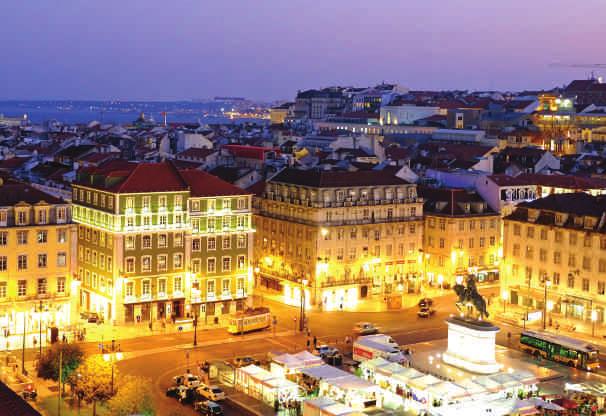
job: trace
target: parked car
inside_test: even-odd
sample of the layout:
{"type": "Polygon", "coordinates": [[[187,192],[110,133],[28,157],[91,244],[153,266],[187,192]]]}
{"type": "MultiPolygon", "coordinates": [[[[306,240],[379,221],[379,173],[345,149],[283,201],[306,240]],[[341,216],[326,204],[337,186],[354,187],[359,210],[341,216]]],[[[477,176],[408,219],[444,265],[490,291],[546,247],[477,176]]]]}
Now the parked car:
{"type": "Polygon", "coordinates": [[[433,309],[428,307],[424,307],[419,310],[417,314],[419,318],[420,317],[423,318],[428,318],[434,314],[435,312],[435,310],[433,309]]]}
{"type": "Polygon", "coordinates": [[[430,298],[423,298],[419,300],[418,305],[419,308],[424,308],[433,306],[433,300],[430,298]]]}
{"type": "Polygon", "coordinates": [[[218,404],[212,401],[199,401],[194,403],[194,409],[203,415],[216,416],[220,416],[224,414],[222,407],[218,404]]]}
{"type": "Polygon", "coordinates": [[[177,385],[179,386],[175,386],[169,387],[166,391],[166,396],[178,399],[185,396],[186,394],[187,387],[186,387],[182,385],[177,385]]]}
{"type": "Polygon", "coordinates": [[[188,388],[192,388],[197,387],[199,386],[201,382],[198,376],[196,376],[192,374],[186,374],[182,375],[176,376],[173,379],[175,384],[178,386],[182,385],[188,388]]]}
{"type": "Polygon", "coordinates": [[[323,358],[326,356],[337,354],[340,352],[337,348],[323,344],[322,345],[318,345],[315,350],[316,354],[323,358]]]}
{"type": "Polygon", "coordinates": [[[211,401],[217,401],[224,400],[226,397],[225,392],[217,386],[213,386],[201,385],[196,390],[198,394],[202,397],[211,401]]]}
{"type": "Polygon", "coordinates": [[[234,358],[233,363],[237,368],[246,366],[251,365],[258,365],[259,361],[249,356],[245,356],[241,357],[238,357],[234,358]]]}
{"type": "Polygon", "coordinates": [[[372,323],[366,322],[357,322],[353,329],[354,334],[361,335],[372,335],[378,333],[378,328],[375,327],[372,323]]]}
{"type": "Polygon", "coordinates": [[[99,324],[103,323],[103,317],[97,313],[95,312],[81,312],[79,317],[89,323],[95,323],[99,324]]]}

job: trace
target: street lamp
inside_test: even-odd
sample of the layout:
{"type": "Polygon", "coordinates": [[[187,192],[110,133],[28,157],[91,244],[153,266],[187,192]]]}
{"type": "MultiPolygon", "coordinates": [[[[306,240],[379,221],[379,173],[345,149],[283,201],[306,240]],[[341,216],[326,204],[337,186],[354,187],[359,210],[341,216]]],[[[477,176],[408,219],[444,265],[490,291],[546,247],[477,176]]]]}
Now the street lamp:
{"type": "Polygon", "coordinates": [[[42,357],[42,318],[43,304],[42,300],[40,300],[38,310],[37,308],[39,323],[39,340],[38,338],[39,346],[39,356],[42,357]]]}
{"type": "Polygon", "coordinates": [[[199,307],[200,306],[195,306],[193,323],[194,331],[194,336],[193,345],[194,347],[197,346],[197,334],[198,318],[198,314],[197,310],[199,307]]]}
{"type": "Polygon", "coordinates": [[[300,311],[299,328],[300,332],[304,332],[305,320],[305,288],[308,284],[308,280],[306,279],[301,279],[300,306],[300,311]]]}
{"type": "Polygon", "coordinates": [[[505,315],[506,311],[506,305],[508,298],[508,292],[505,290],[504,289],[501,293],[501,297],[503,305],[503,312],[505,315]]]}
{"type": "Polygon", "coordinates": [[[546,330],[546,324],[547,304],[547,290],[550,285],[551,285],[551,281],[545,275],[544,282],[544,292],[543,313],[543,330],[546,330]]]}
{"type": "Polygon", "coordinates": [[[114,340],[112,340],[112,344],[110,352],[102,354],[104,361],[111,363],[111,393],[113,396],[114,390],[114,367],[116,362],[122,360],[123,356],[122,352],[120,350],[119,345],[116,349],[114,340]]]}
{"type": "Polygon", "coordinates": [[[597,312],[595,309],[591,311],[592,330],[592,337],[595,337],[595,326],[598,316],[597,317],[597,312]]]}

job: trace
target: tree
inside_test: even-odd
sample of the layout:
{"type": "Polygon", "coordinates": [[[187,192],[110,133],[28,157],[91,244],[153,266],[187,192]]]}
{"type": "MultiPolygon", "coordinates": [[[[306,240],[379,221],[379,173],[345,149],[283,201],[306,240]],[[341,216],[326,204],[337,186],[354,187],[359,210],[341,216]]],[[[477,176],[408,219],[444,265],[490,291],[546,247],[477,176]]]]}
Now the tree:
{"type": "Polygon", "coordinates": [[[55,343],[43,353],[37,365],[37,375],[41,378],[59,381],[59,357],[61,351],[62,353],[62,378],[63,386],[75,370],[82,362],[84,358],[84,354],[79,344],[55,343]]]}
{"type": "MultiPolygon", "coordinates": [[[[72,388],[72,392],[81,400],[93,405],[93,416],[96,416],[96,408],[97,402],[104,402],[112,397],[111,385],[112,381],[112,363],[104,361],[101,355],[88,357],[71,375],[69,382],[72,388]]],[[[117,370],[114,370],[114,378],[118,378],[117,370]]]]}
{"type": "Polygon", "coordinates": [[[139,415],[150,416],[154,416],[152,384],[151,380],[146,378],[133,376],[124,376],[119,381],[117,385],[117,390],[113,398],[108,401],[108,407],[110,415],[121,416],[127,416],[135,414],[139,415]]]}

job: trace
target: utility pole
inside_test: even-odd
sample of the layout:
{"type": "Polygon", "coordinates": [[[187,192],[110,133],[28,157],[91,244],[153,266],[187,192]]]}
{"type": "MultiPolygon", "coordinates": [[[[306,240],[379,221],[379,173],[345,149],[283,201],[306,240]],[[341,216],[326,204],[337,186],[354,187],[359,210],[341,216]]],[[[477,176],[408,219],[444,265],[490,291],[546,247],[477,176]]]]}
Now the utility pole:
{"type": "Polygon", "coordinates": [[[26,334],[26,312],[23,312],[23,329],[22,350],[22,373],[23,375],[27,375],[27,371],[25,368],[25,354],[26,334]]]}
{"type": "Polygon", "coordinates": [[[198,316],[197,311],[194,315],[193,323],[194,331],[194,336],[193,345],[194,347],[197,346],[197,330],[198,320],[198,316]]]}

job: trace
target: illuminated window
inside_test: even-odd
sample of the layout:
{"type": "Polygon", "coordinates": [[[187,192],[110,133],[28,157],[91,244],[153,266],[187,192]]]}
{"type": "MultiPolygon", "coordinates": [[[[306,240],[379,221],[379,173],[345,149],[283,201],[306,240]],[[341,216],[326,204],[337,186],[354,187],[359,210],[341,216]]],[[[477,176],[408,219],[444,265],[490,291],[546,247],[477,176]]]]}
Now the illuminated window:
{"type": "Polygon", "coordinates": [[[125,248],[128,250],[136,249],[135,248],[135,236],[131,235],[127,235],[129,236],[126,236],[125,244],[125,248]]]}
{"type": "Polygon", "coordinates": [[[143,280],[142,281],[142,295],[147,296],[151,295],[151,282],[149,279],[145,279],[143,280]]]}
{"type": "Polygon", "coordinates": [[[201,249],[201,243],[199,238],[195,238],[193,239],[192,240],[192,251],[200,251],[201,249]]]}
{"type": "Polygon", "coordinates": [[[207,201],[207,211],[214,211],[215,209],[215,201],[214,199],[210,199],[208,200],[207,201]]]}
{"type": "Polygon", "coordinates": [[[160,215],[159,218],[159,223],[160,225],[165,227],[167,224],[167,216],[165,215],[160,215]]]}
{"type": "Polygon", "coordinates": [[[225,295],[229,295],[230,293],[230,286],[231,280],[229,279],[223,279],[222,284],[222,293],[225,295]]]}
{"type": "Polygon", "coordinates": [[[162,279],[158,279],[158,295],[161,296],[165,296],[166,294],[166,279],[164,278],[160,278],[162,279]]]}
{"type": "Polygon", "coordinates": [[[166,248],[167,246],[167,235],[165,234],[158,234],[158,247],[161,248],[166,248]]]}
{"type": "Polygon", "coordinates": [[[247,236],[243,234],[239,234],[237,238],[237,248],[246,248],[247,242],[247,236]]]}
{"type": "Polygon", "coordinates": [[[174,292],[181,292],[182,290],[182,278],[179,276],[175,276],[173,282],[173,287],[174,292]]]}
{"type": "Polygon", "coordinates": [[[37,291],[38,295],[46,295],[47,293],[47,279],[45,278],[39,278],[37,282],[37,291]]]}
{"type": "Polygon", "coordinates": [[[191,207],[192,211],[200,211],[200,204],[199,200],[192,200],[191,203],[191,207]]]}
{"type": "Polygon", "coordinates": [[[146,235],[142,236],[142,248],[145,249],[151,249],[152,247],[152,237],[149,235],[146,235]]]}
{"type": "Polygon", "coordinates": [[[7,283],[6,281],[2,281],[1,283],[0,281],[0,298],[5,298],[7,294],[7,283]]]}
{"type": "Polygon", "coordinates": [[[28,232],[26,231],[18,231],[17,234],[17,242],[19,245],[23,245],[27,244],[28,236],[28,232]]]}
{"type": "Polygon", "coordinates": [[[246,225],[246,221],[247,217],[245,216],[238,216],[237,219],[237,227],[242,228],[244,228],[246,225]]]}
{"type": "Polygon", "coordinates": [[[157,259],[157,263],[158,271],[166,271],[167,269],[167,255],[163,254],[162,255],[158,255],[157,259]]]}
{"type": "Polygon", "coordinates": [[[237,208],[238,210],[242,210],[247,208],[247,200],[244,198],[238,198],[237,203],[237,208]]]}
{"type": "Polygon", "coordinates": [[[125,289],[125,294],[127,297],[131,297],[134,296],[134,282],[126,282],[125,289]]]}
{"type": "Polygon", "coordinates": [[[18,270],[26,270],[27,268],[27,255],[19,255],[17,259],[18,259],[18,270]]]}
{"type": "Polygon", "coordinates": [[[160,208],[165,209],[167,206],[167,197],[165,196],[159,196],[159,201],[158,203],[160,208]]]}
{"type": "Polygon", "coordinates": [[[216,238],[214,237],[208,237],[207,240],[207,250],[216,250],[216,238]]]}
{"type": "Polygon", "coordinates": [[[225,236],[223,237],[222,238],[222,249],[230,249],[231,247],[231,237],[229,236],[225,236]]]}
{"type": "Polygon", "coordinates": [[[6,271],[7,269],[7,265],[8,261],[7,256],[0,256],[0,271],[6,271]]]}
{"type": "Polygon", "coordinates": [[[176,233],[173,235],[174,241],[173,247],[183,247],[183,235],[180,233],[176,233]]]}
{"type": "Polygon", "coordinates": [[[231,217],[229,216],[224,216],[222,219],[222,223],[223,229],[228,229],[230,226],[231,221],[231,217]]]}
{"type": "Polygon", "coordinates": [[[38,268],[46,268],[47,266],[47,255],[45,254],[38,254],[38,268]]]}
{"type": "Polygon", "coordinates": [[[142,256],[142,271],[145,272],[150,272],[151,270],[151,256],[142,256]]]}
{"type": "Polygon", "coordinates": [[[207,272],[210,273],[215,273],[216,271],[216,259],[214,258],[208,258],[207,261],[207,272]]]}
{"type": "Polygon", "coordinates": [[[222,258],[222,271],[226,272],[231,271],[231,257],[230,257],[227,256],[222,258]]]}
{"type": "Polygon", "coordinates": [[[126,198],[126,208],[127,210],[131,210],[134,209],[134,198],[130,197],[128,198],[126,198]]]}
{"type": "Polygon", "coordinates": [[[238,270],[244,270],[246,266],[245,256],[243,255],[238,255],[237,260],[237,264],[238,270]]]}
{"type": "Polygon", "coordinates": [[[210,296],[214,295],[215,293],[215,280],[213,279],[207,281],[207,295],[210,296]]]}
{"type": "Polygon", "coordinates": [[[18,290],[17,295],[20,296],[26,296],[27,292],[27,281],[25,280],[19,280],[18,283],[18,290]]]}
{"type": "Polygon", "coordinates": [[[125,259],[126,267],[126,272],[129,273],[134,273],[135,271],[135,258],[133,257],[129,257],[125,259]]]}
{"type": "Polygon", "coordinates": [[[173,255],[173,266],[175,269],[179,269],[183,267],[183,255],[179,253],[173,255]]]}

